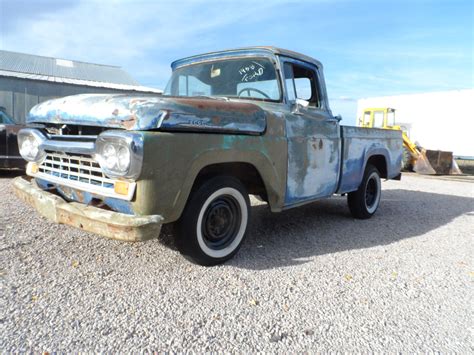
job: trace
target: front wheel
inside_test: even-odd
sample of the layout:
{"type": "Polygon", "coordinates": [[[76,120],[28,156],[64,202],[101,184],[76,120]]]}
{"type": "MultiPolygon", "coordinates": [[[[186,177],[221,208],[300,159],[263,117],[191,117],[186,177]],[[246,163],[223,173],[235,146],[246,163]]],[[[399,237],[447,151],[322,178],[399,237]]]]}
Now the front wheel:
{"type": "Polygon", "coordinates": [[[380,174],[376,167],[372,165],[368,165],[365,171],[363,179],[357,191],[348,193],[348,203],[350,211],[353,217],[360,219],[368,219],[375,213],[379,205],[381,196],[381,185],[380,174]]]}
{"type": "Polygon", "coordinates": [[[177,223],[175,236],[178,249],[185,257],[198,264],[208,266],[222,263],[233,257],[240,247],[244,239],[248,223],[250,211],[250,205],[249,198],[244,186],[236,178],[225,176],[213,178],[205,182],[192,192],[187,204],[180,219],[177,223]]]}

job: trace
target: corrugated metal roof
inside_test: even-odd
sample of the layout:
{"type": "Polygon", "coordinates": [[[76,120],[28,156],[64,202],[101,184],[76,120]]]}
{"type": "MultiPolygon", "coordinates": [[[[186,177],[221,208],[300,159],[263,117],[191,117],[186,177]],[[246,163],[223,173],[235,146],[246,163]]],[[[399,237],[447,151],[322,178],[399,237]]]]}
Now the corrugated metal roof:
{"type": "Polygon", "coordinates": [[[68,84],[101,88],[105,88],[121,90],[128,91],[134,91],[148,93],[162,94],[164,90],[138,85],[115,84],[113,83],[85,80],[64,78],[42,75],[8,71],[0,70],[0,76],[20,78],[23,79],[36,80],[68,84]]]}
{"type": "Polygon", "coordinates": [[[13,52],[0,50],[0,70],[28,74],[52,77],[81,80],[82,81],[92,81],[96,82],[137,86],[140,84],[136,81],[127,73],[119,67],[67,60],[13,52]]]}

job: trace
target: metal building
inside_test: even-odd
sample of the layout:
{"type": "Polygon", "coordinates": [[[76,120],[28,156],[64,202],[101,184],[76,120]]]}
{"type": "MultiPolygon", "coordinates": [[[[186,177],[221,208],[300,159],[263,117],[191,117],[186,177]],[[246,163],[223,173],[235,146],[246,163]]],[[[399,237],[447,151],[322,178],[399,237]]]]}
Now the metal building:
{"type": "Polygon", "coordinates": [[[26,115],[32,107],[38,103],[54,98],[83,93],[151,93],[160,94],[161,90],[142,86],[120,67],[88,63],[33,55],[0,50],[0,107],[4,107],[8,115],[14,118],[17,123],[24,123],[26,115]]]}
{"type": "Polygon", "coordinates": [[[474,126],[474,89],[464,89],[447,91],[390,96],[365,98],[358,100],[358,117],[361,117],[365,108],[388,107],[396,109],[395,116],[396,123],[406,128],[412,141],[416,141],[426,149],[452,151],[456,157],[463,157],[474,158],[474,142],[473,138],[474,126]]]}

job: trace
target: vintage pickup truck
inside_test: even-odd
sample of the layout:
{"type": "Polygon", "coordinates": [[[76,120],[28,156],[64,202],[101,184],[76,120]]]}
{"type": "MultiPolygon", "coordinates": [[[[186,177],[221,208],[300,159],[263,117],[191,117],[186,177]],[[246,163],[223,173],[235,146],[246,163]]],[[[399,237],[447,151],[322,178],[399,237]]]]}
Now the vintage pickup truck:
{"type": "Polygon", "coordinates": [[[337,194],[347,194],[350,211],[355,218],[370,218],[379,206],[381,194],[381,178],[399,179],[402,155],[402,132],[341,126],[330,111],[321,62],[304,55],[272,47],[253,47],[194,56],[172,62],[172,75],[163,96],[97,95],[77,95],[44,102],[34,107],[27,118],[30,127],[20,130],[18,140],[21,154],[28,161],[27,176],[14,180],[15,191],[47,218],[113,238],[130,241],[146,240],[158,236],[162,223],[174,223],[177,248],[190,260],[203,265],[223,263],[236,253],[245,237],[250,215],[249,193],[266,200],[272,212],[279,212],[337,194]]]}

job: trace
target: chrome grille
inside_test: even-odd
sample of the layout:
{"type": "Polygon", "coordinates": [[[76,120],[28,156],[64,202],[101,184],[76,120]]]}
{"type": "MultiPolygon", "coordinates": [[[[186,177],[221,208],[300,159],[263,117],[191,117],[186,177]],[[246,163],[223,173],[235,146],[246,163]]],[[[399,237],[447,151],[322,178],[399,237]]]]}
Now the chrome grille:
{"type": "Polygon", "coordinates": [[[45,174],[69,181],[73,181],[92,185],[104,188],[109,188],[113,190],[114,186],[114,181],[106,177],[103,173],[97,161],[96,161],[89,156],[81,155],[70,155],[62,153],[56,153],[48,152],[46,158],[39,166],[39,173],[45,174]]]}

